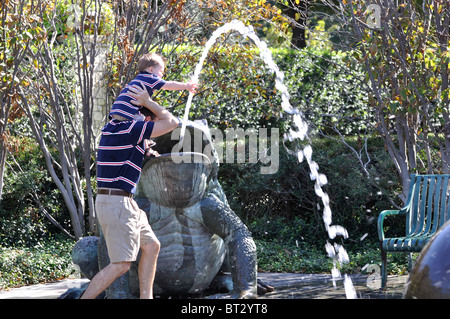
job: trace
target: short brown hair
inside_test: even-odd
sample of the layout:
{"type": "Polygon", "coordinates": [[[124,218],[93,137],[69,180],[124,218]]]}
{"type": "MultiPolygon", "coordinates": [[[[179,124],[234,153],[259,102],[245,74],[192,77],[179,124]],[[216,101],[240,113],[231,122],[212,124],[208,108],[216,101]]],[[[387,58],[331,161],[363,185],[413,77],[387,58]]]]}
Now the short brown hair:
{"type": "Polygon", "coordinates": [[[138,64],[138,69],[140,73],[150,67],[152,67],[158,65],[165,67],[165,63],[167,59],[161,55],[153,52],[152,52],[145,54],[139,59],[138,64]]]}
{"type": "Polygon", "coordinates": [[[145,107],[141,107],[140,112],[140,113],[146,117],[151,116],[152,119],[156,118],[156,115],[150,110],[145,107]]]}

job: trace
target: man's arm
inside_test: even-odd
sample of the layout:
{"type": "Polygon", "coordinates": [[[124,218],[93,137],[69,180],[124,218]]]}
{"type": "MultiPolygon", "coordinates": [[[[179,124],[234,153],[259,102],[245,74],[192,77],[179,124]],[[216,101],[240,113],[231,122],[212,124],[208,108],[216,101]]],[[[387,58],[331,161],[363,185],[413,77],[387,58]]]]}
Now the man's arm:
{"type": "Polygon", "coordinates": [[[157,103],[150,99],[150,97],[147,91],[141,87],[137,86],[131,86],[129,89],[129,94],[137,100],[131,100],[132,104],[146,107],[154,113],[158,119],[158,120],[154,122],[153,130],[151,136],[152,137],[156,137],[167,133],[171,131],[177,127],[179,123],[179,119],[174,116],[168,111],[157,103]]]}

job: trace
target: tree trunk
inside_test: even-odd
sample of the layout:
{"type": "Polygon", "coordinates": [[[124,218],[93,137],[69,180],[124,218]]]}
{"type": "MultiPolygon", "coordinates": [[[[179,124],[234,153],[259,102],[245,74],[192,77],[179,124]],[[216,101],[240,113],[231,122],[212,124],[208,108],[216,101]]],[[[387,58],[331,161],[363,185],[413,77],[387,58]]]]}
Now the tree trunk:
{"type": "Polygon", "coordinates": [[[294,49],[301,49],[306,47],[306,32],[307,16],[308,0],[301,0],[297,5],[296,1],[290,0],[288,5],[281,4],[283,13],[288,17],[291,22],[292,32],[291,47],[294,49]]]}
{"type": "Polygon", "coordinates": [[[0,142],[0,206],[1,208],[3,190],[4,182],[4,171],[6,159],[6,150],[3,139],[0,142]]]}
{"type": "MultiPolygon", "coordinates": [[[[84,226],[84,219],[82,213],[80,219],[80,210],[77,206],[74,199],[70,182],[71,179],[68,175],[67,165],[63,163],[61,165],[63,178],[61,180],[55,170],[52,156],[44,140],[44,132],[39,127],[38,123],[33,115],[32,110],[24,93],[21,90],[20,94],[24,106],[24,110],[28,116],[33,134],[40,147],[45,159],[47,169],[56,185],[60,191],[70,215],[75,238],[78,239],[85,235],[84,226]]],[[[65,154],[60,154],[60,158],[64,158],[65,154]]]]}
{"type": "Polygon", "coordinates": [[[6,142],[5,138],[6,138],[5,134],[7,125],[9,109],[9,103],[4,101],[4,97],[7,94],[1,94],[0,97],[1,108],[0,125],[0,206],[1,208],[2,196],[3,192],[4,174],[4,170],[6,158],[6,142]]]}

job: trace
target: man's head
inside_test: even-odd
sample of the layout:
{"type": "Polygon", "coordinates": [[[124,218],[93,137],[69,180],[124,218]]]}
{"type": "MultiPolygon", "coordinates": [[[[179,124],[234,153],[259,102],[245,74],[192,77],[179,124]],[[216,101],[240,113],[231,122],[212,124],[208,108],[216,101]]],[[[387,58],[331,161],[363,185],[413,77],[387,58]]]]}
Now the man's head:
{"type": "Polygon", "coordinates": [[[150,121],[149,120],[153,121],[157,120],[156,115],[150,110],[145,107],[141,107],[140,112],[143,116],[144,115],[146,121],[150,121]]]}
{"type": "Polygon", "coordinates": [[[166,59],[162,56],[156,53],[152,52],[151,52],[142,56],[139,60],[138,64],[138,68],[139,72],[145,71],[156,74],[158,77],[162,78],[165,70],[165,65],[166,59]]]}

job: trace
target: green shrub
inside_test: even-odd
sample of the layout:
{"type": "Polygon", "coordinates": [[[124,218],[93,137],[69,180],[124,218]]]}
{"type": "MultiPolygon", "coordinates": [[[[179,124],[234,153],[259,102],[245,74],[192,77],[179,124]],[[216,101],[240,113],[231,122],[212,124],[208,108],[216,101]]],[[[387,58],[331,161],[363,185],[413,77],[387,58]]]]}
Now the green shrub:
{"type": "MultiPolygon", "coordinates": [[[[272,238],[291,244],[302,241],[323,246],[328,238],[322,218],[323,210],[321,199],[315,194],[314,185],[309,176],[309,167],[305,162],[299,163],[296,157],[288,154],[281,146],[279,169],[274,175],[264,175],[260,173],[260,163],[252,164],[225,163],[220,166],[219,178],[231,207],[246,223],[256,238],[266,240],[272,238]]],[[[332,212],[333,224],[345,226],[349,234],[348,244],[360,246],[362,237],[365,242],[376,243],[378,239],[376,221],[381,210],[393,208],[388,198],[394,198],[399,186],[392,163],[380,140],[376,138],[369,140],[369,149],[372,159],[368,167],[372,178],[367,178],[362,172],[352,152],[345,145],[326,139],[316,139],[312,140],[313,158],[319,165],[319,171],[327,176],[329,182],[323,188],[330,198],[330,205],[332,212]]],[[[404,227],[404,221],[400,220],[392,224],[391,228],[401,231],[404,227]]],[[[350,137],[346,142],[355,146],[356,140],[350,137]]]]}
{"type": "MultiPolygon", "coordinates": [[[[257,249],[258,263],[258,270],[264,272],[312,273],[325,273],[330,274],[333,267],[333,260],[327,255],[324,247],[289,244],[275,240],[255,240],[257,249]]],[[[349,263],[337,266],[343,274],[370,274],[372,270],[380,271],[381,258],[379,249],[374,247],[367,246],[363,248],[354,248],[351,250],[347,250],[349,257],[349,263]]],[[[388,275],[404,275],[408,273],[409,269],[407,258],[407,254],[401,253],[388,253],[388,275]]]]}
{"type": "MultiPolygon", "coordinates": [[[[201,72],[199,93],[194,97],[188,119],[206,118],[211,126],[219,129],[238,128],[279,127],[284,134],[292,119],[282,112],[280,95],[275,86],[275,74],[269,70],[259,56],[259,51],[251,44],[229,44],[213,47],[201,72]]],[[[320,49],[308,48],[301,51],[283,48],[271,50],[275,62],[285,75],[284,82],[290,94],[290,104],[302,111],[313,127],[330,132],[329,126],[336,125],[345,134],[357,133],[366,128],[368,123],[373,122],[373,116],[367,106],[367,93],[358,79],[362,78],[360,70],[350,70],[344,62],[345,53],[333,52],[328,49],[320,49]],[[334,113],[338,116],[327,116],[334,113]]],[[[198,59],[198,53],[203,47],[179,47],[169,57],[166,79],[188,80],[198,59]]],[[[155,95],[162,104],[173,107],[176,115],[183,116],[188,93],[160,91],[155,95]]]]}
{"type": "Polygon", "coordinates": [[[325,273],[329,273],[332,267],[332,260],[326,256],[325,249],[321,250],[317,248],[311,248],[307,249],[294,245],[289,245],[275,241],[271,241],[255,240],[258,258],[258,271],[270,272],[325,273]]]}
{"type": "Polygon", "coordinates": [[[368,94],[365,84],[360,81],[364,78],[362,70],[356,68],[350,70],[345,62],[346,53],[326,50],[319,50],[312,48],[308,48],[301,51],[283,50],[277,50],[274,55],[279,68],[285,71],[285,78],[284,82],[288,89],[291,99],[290,103],[302,111],[310,126],[310,130],[319,130],[330,135],[336,135],[335,128],[344,135],[358,134],[365,131],[369,124],[374,125],[374,116],[368,105],[368,94]]]}
{"type": "Polygon", "coordinates": [[[53,281],[67,277],[70,273],[71,257],[70,253],[74,243],[72,240],[52,238],[54,239],[44,241],[31,247],[5,247],[0,245],[0,289],[22,286],[53,281]]]}
{"type": "Polygon", "coordinates": [[[70,220],[61,195],[52,181],[46,168],[44,159],[36,142],[30,138],[17,138],[12,142],[15,147],[12,152],[16,161],[10,161],[5,170],[3,195],[0,208],[0,244],[13,246],[34,245],[40,242],[44,237],[53,232],[57,232],[40,211],[38,205],[32,195],[34,193],[38,196],[41,203],[48,212],[62,224],[68,226],[70,220]],[[16,163],[20,165],[20,170],[16,163]]]}

